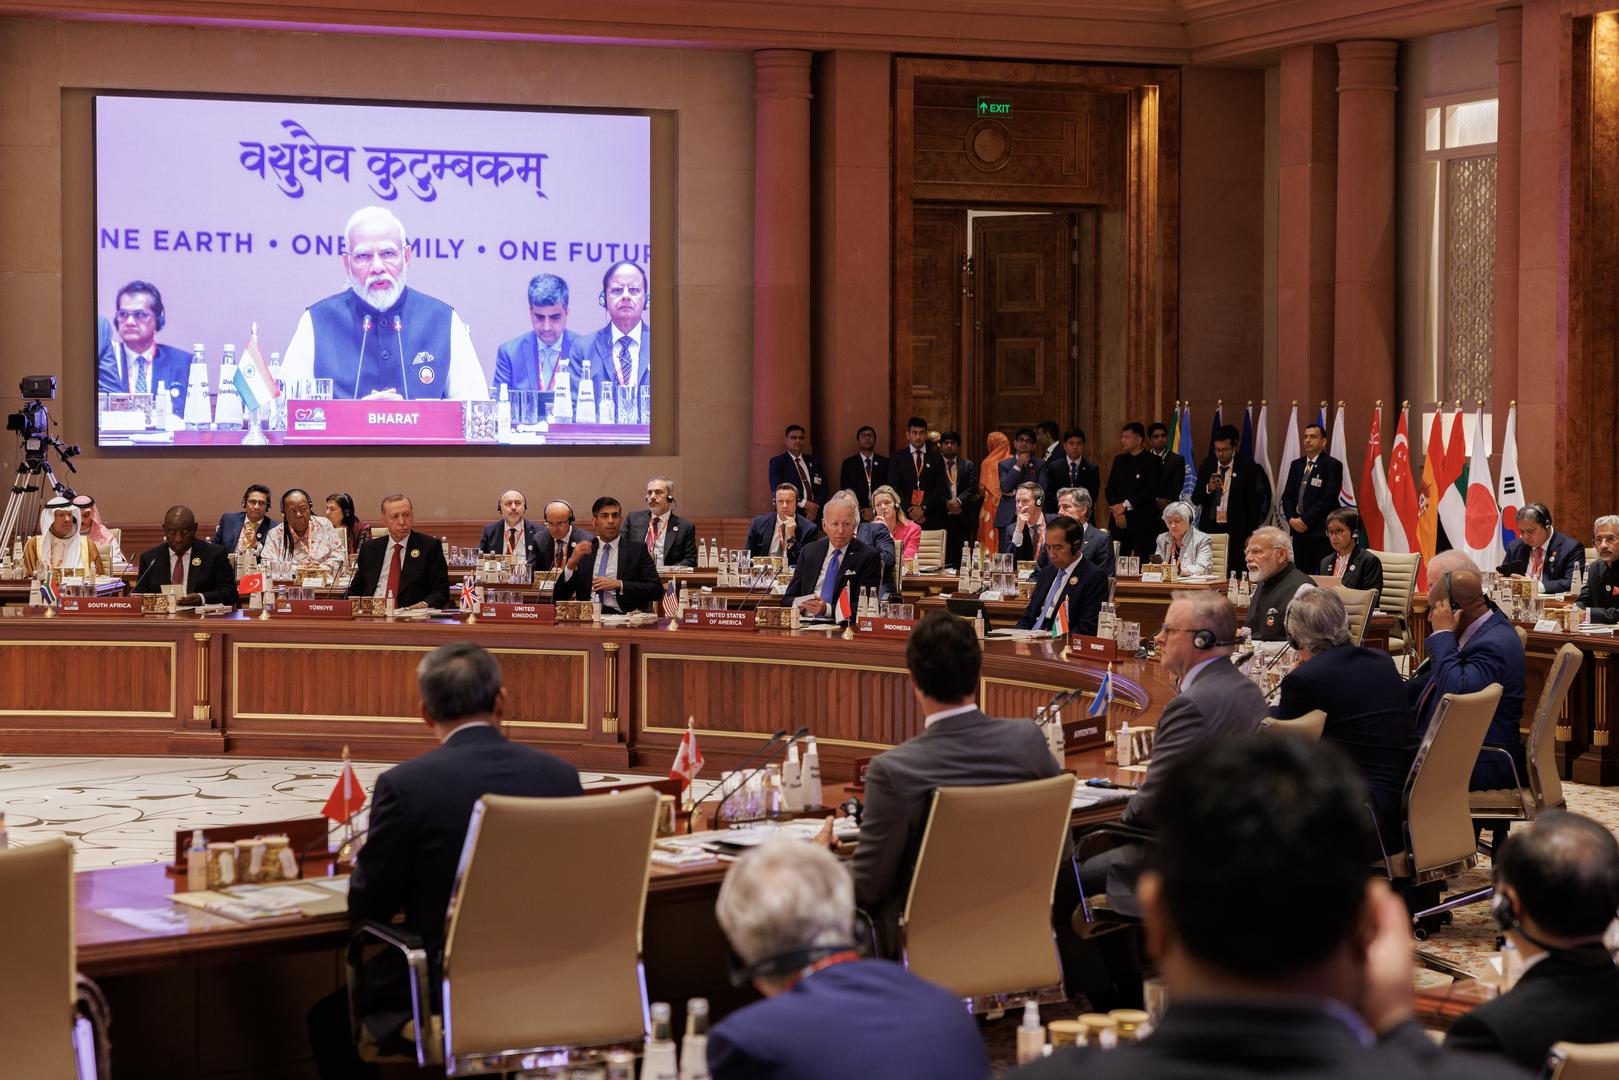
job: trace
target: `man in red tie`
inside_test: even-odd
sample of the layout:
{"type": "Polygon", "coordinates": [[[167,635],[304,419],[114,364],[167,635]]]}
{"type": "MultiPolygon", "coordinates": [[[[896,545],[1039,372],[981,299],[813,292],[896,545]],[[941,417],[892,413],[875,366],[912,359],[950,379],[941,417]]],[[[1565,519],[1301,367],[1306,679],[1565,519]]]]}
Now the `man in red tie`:
{"type": "Polygon", "coordinates": [[[509,489],[501,494],[498,504],[502,519],[491,523],[484,529],[479,546],[480,552],[487,554],[515,555],[528,562],[531,567],[536,565],[543,542],[540,526],[526,519],[526,495],[515,489],[509,489]]]}
{"type": "Polygon", "coordinates": [[[234,574],[224,547],[196,539],[196,519],[190,507],[178,505],[168,510],[163,522],[164,542],[140,555],[138,575],[133,593],[158,593],[166,583],[180,587],[182,606],[205,604],[234,604],[237,596],[234,574]]]}
{"type": "Polygon", "coordinates": [[[797,510],[797,487],[785,482],[775,491],[774,512],[756,516],[751,520],[745,548],[754,556],[785,556],[788,565],[796,565],[800,548],[820,535],[818,527],[797,510]]]}
{"type": "Polygon", "coordinates": [[[1528,503],[1517,512],[1516,521],[1518,539],[1510,546],[1497,572],[1512,575],[1524,575],[1539,581],[1543,592],[1561,592],[1569,589],[1575,568],[1585,566],[1585,551],[1579,540],[1554,529],[1550,510],[1544,503],[1528,503]]]}
{"type": "Polygon", "coordinates": [[[929,445],[928,423],[924,418],[912,416],[907,422],[906,445],[896,450],[890,461],[889,482],[900,494],[902,502],[901,510],[906,517],[927,529],[945,528],[947,493],[945,470],[938,450],[929,445]]]}
{"type": "Polygon", "coordinates": [[[772,494],[785,484],[790,484],[797,490],[799,511],[810,520],[817,520],[827,496],[827,486],[819,465],[813,455],[807,453],[807,431],[800,424],[791,424],[785,430],[786,452],[771,458],[768,468],[768,477],[772,494]]]}
{"type": "Polygon", "coordinates": [[[624,533],[629,542],[644,544],[659,569],[695,569],[697,561],[697,545],[694,525],[672,512],[675,501],[674,481],[666,476],[656,476],[648,480],[645,497],[646,509],[633,511],[625,518],[624,533]]]}
{"type": "Polygon", "coordinates": [[[397,608],[420,607],[443,608],[449,599],[449,576],[443,547],[438,539],[415,531],[413,504],[407,495],[391,494],[382,499],[381,512],[388,531],[386,536],[369,540],[360,546],[356,571],[348,589],[348,596],[393,597],[397,608]]]}

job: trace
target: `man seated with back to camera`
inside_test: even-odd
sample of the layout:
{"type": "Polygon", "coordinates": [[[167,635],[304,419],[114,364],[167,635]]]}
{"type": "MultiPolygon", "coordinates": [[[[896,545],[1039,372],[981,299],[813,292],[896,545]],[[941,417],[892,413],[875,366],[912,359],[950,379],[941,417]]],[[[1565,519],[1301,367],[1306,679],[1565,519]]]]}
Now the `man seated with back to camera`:
{"type": "Polygon", "coordinates": [[[1078,543],[1083,527],[1071,518],[1058,516],[1045,525],[1045,546],[1048,562],[1037,571],[1027,608],[1017,623],[1017,628],[1047,632],[1060,625],[1059,612],[1061,606],[1066,605],[1069,632],[1090,635],[1096,634],[1100,607],[1108,598],[1108,579],[1101,569],[1080,557],[1078,543]]]}
{"type": "Polygon", "coordinates": [[[384,497],[379,506],[388,534],[363,542],[358,552],[356,569],[347,592],[349,596],[393,597],[397,608],[423,607],[441,609],[449,602],[448,569],[443,546],[439,539],[414,530],[414,505],[408,496],[396,493],[384,497]]]}
{"type": "Polygon", "coordinates": [[[1139,881],[1147,946],[1167,987],[1168,1006],[1153,1032],[1138,1043],[1104,1051],[1093,1047],[1064,1049],[1013,1074],[1028,1080],[1245,1080],[1263,1077],[1330,1077],[1336,1080],[1522,1080],[1525,1075],[1501,1062],[1439,1048],[1422,1032],[1412,1006],[1413,965],[1410,924],[1405,905],[1361,856],[1372,842],[1364,785],[1337,747],[1267,734],[1221,741],[1175,767],[1162,789],[1150,869],[1139,881]]]}
{"type": "MultiPolygon", "coordinates": [[[[441,1001],[442,958],[446,920],[473,808],[483,796],[563,797],[582,794],[577,769],[549,753],[508,741],[499,729],[509,704],[499,664],[486,649],[461,641],[433,650],[416,667],[422,717],[439,745],[382,773],[375,784],[369,822],[347,895],[350,918],[388,922],[403,911],[403,928],[420,938],[428,955],[434,1012],[441,1001]]],[[[356,999],[360,1015],[351,1019],[343,989],[321,1000],[309,1013],[311,1041],[323,1079],[378,1076],[376,1067],[360,1062],[352,1040],[352,1023],[364,1020],[367,1038],[389,1049],[411,1014],[407,976],[399,954],[390,949],[365,967],[356,999]]]]}
{"type": "Polygon", "coordinates": [[[1316,589],[1297,595],[1287,609],[1286,624],[1289,642],[1298,650],[1300,663],[1281,680],[1278,703],[1269,710],[1272,717],[1291,720],[1318,709],[1327,713],[1322,738],[1340,745],[1355,763],[1370,791],[1382,846],[1366,852],[1369,860],[1402,848],[1401,811],[1405,782],[1413,763],[1418,741],[1403,679],[1389,653],[1351,644],[1347,612],[1340,597],[1332,590],[1316,589]]]}
{"type": "Polygon", "coordinates": [[[1447,1033],[1446,1047],[1504,1056],[1526,1069],[1540,1070],[1553,1042],[1604,1043],[1619,1041],[1619,969],[1602,941],[1619,908],[1619,844],[1605,826],[1589,818],[1552,808],[1509,833],[1494,862],[1495,894],[1490,907],[1500,929],[1516,947],[1524,965],[1521,977],[1509,991],[1458,1018],[1447,1033]]]}
{"type": "Polygon", "coordinates": [[[745,975],[765,998],[729,1014],[710,1031],[707,1062],[713,1080],[793,1080],[814,1077],[927,1077],[931,1080],[986,1080],[990,1073],[984,1043],[959,997],[910,973],[904,966],[887,959],[861,959],[854,946],[854,900],[850,877],[835,857],[814,845],[776,839],[743,855],[725,876],[716,905],[716,916],[745,975]]]}
{"type": "Polygon", "coordinates": [[[600,600],[604,614],[621,614],[644,609],[662,594],[663,588],[656,569],[644,543],[627,543],[622,535],[622,506],[616,499],[605,495],[594,502],[592,510],[596,536],[574,546],[553,589],[554,600],[600,600]]]}

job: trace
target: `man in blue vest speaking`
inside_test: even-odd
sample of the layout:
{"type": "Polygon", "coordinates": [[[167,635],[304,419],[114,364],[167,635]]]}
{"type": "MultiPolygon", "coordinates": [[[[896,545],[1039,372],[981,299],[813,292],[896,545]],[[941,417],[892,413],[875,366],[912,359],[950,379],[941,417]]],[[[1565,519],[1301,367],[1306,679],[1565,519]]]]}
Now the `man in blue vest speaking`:
{"type": "Polygon", "coordinates": [[[411,254],[403,224],[386,208],[371,205],[355,212],[345,225],[345,250],[342,258],[350,289],[314,304],[304,311],[283,356],[282,377],[290,385],[307,379],[331,379],[334,399],[488,399],[488,384],[465,324],[450,305],[406,286],[411,254]]]}

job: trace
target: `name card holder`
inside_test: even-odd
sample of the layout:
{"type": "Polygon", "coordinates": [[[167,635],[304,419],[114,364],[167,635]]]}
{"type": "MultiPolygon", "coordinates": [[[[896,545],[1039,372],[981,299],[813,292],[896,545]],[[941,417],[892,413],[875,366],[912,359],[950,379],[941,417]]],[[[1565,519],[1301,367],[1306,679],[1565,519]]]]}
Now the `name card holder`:
{"type": "Polygon", "coordinates": [[[1102,748],[1106,741],[1106,732],[1102,718],[1094,718],[1087,716],[1082,712],[1077,719],[1063,721],[1063,734],[1065,751],[1070,753],[1102,748]]]}
{"type": "Polygon", "coordinates": [[[801,628],[801,614],[800,609],[791,605],[761,606],[754,610],[756,626],[761,629],[795,630],[801,628]]]}
{"type": "Polygon", "coordinates": [[[855,758],[853,778],[848,786],[851,791],[863,791],[865,778],[873,757],[855,758]]]}
{"type": "Polygon", "coordinates": [[[59,615],[88,616],[138,616],[142,614],[142,598],[134,595],[111,597],[82,597],[72,596],[60,598],[58,610],[59,615]]]}
{"type": "Polygon", "coordinates": [[[859,634],[875,637],[904,639],[909,637],[913,629],[917,624],[917,620],[877,617],[860,617],[856,622],[856,629],[859,634]]]}
{"type": "Polygon", "coordinates": [[[281,599],[276,602],[274,610],[276,615],[310,618],[352,619],[355,607],[347,597],[338,599],[281,599]]]}
{"type": "Polygon", "coordinates": [[[593,603],[589,601],[557,601],[553,606],[553,623],[589,623],[593,621],[594,615],[593,603]]]}
{"type": "Polygon", "coordinates": [[[684,612],[681,622],[683,626],[699,628],[753,632],[757,627],[755,612],[743,610],[703,610],[691,609],[684,612]]]}
{"type": "Polygon", "coordinates": [[[1072,634],[1070,642],[1071,658],[1105,662],[1117,659],[1118,655],[1117,643],[1114,639],[1081,634],[1072,634]]]}
{"type": "Polygon", "coordinates": [[[557,607],[553,604],[521,603],[483,603],[478,610],[478,617],[481,621],[503,623],[522,623],[551,626],[557,624],[557,607]]]}

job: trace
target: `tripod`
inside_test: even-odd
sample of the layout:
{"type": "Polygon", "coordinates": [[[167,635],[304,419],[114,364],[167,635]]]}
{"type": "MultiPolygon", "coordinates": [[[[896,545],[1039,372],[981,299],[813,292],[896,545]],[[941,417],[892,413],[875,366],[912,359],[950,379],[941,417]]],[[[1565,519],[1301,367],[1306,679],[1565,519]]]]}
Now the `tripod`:
{"type": "Polygon", "coordinates": [[[43,491],[46,482],[55,494],[71,499],[76,493],[58,480],[48,460],[41,454],[36,457],[26,454],[18,467],[3,516],[0,520],[0,550],[9,550],[14,537],[25,539],[34,532],[44,499],[43,491]]]}

